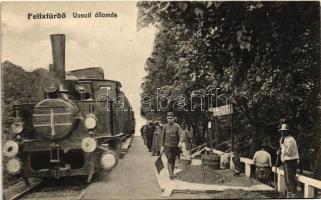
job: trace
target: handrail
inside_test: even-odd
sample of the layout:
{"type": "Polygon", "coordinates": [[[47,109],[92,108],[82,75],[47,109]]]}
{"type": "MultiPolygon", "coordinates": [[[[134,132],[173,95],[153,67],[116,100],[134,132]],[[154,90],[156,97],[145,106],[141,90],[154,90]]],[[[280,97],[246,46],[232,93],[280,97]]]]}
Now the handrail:
{"type": "MultiPolygon", "coordinates": [[[[225,152],[219,150],[213,149],[212,150],[214,154],[216,154],[221,155],[225,153],[225,152]]],[[[210,151],[210,148],[206,147],[205,146],[205,150],[210,151]]]]}
{"type": "MultiPolygon", "coordinates": [[[[314,188],[321,189],[321,181],[303,175],[297,174],[296,175],[297,181],[298,181],[304,184],[304,198],[314,198],[314,188]]],[[[285,190],[285,184],[284,173],[284,169],[278,167],[276,171],[276,167],[272,167],[272,172],[277,173],[277,184],[276,186],[278,191],[280,192],[284,192],[285,190]]],[[[246,176],[250,177],[251,171],[251,165],[254,165],[254,163],[252,159],[241,157],[240,160],[242,162],[245,164],[245,172],[246,176]]]]}

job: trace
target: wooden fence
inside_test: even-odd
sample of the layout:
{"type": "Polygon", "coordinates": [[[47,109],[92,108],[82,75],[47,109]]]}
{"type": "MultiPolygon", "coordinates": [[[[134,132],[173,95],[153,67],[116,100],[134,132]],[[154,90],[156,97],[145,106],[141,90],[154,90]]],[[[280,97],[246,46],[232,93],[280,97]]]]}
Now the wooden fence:
{"type": "MultiPolygon", "coordinates": [[[[303,183],[304,185],[304,192],[303,190],[304,196],[302,197],[307,198],[314,198],[314,189],[321,189],[321,181],[303,175],[297,174],[296,177],[298,182],[303,183]]],[[[272,167],[272,172],[277,173],[277,183],[276,188],[277,186],[277,191],[281,192],[285,192],[285,187],[286,189],[285,182],[284,173],[284,169],[283,169],[279,167],[278,168],[272,167]]],[[[246,158],[241,157],[240,161],[245,164],[245,172],[246,176],[250,177],[251,173],[251,165],[255,164],[254,163],[252,159],[246,158]]]]}

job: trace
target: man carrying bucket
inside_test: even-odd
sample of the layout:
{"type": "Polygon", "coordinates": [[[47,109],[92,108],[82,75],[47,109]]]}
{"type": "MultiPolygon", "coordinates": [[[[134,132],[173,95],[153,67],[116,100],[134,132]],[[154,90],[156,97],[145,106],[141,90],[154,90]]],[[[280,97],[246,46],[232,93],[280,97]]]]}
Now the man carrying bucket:
{"type": "Polygon", "coordinates": [[[281,154],[281,161],[283,162],[285,175],[285,180],[287,188],[287,198],[295,198],[296,196],[297,189],[296,182],[296,174],[297,164],[299,164],[299,155],[296,141],[295,140],[291,135],[290,137],[290,132],[289,125],[287,124],[282,124],[280,131],[282,135],[282,137],[280,141],[281,152],[277,151],[278,155],[281,154]]]}

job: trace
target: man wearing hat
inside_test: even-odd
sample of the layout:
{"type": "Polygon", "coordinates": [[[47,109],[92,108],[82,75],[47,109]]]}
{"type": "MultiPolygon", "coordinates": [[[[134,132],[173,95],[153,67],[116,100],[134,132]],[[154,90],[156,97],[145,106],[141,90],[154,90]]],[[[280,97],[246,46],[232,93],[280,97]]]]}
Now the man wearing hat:
{"type": "Polygon", "coordinates": [[[287,198],[295,198],[296,196],[297,189],[296,182],[296,173],[297,165],[299,162],[299,155],[296,141],[295,140],[291,135],[290,137],[290,132],[289,125],[287,124],[282,124],[280,131],[282,135],[282,137],[280,141],[281,152],[277,151],[278,155],[281,154],[281,160],[284,164],[285,180],[287,188],[287,198]]]}
{"type": "Polygon", "coordinates": [[[270,154],[266,151],[267,147],[267,145],[264,141],[261,146],[261,149],[254,154],[253,160],[254,164],[256,167],[255,176],[256,174],[256,179],[263,183],[268,184],[269,182],[271,171],[272,164],[271,163],[271,158],[270,154]]]}
{"type": "Polygon", "coordinates": [[[181,128],[178,124],[174,122],[174,116],[173,112],[168,112],[167,115],[167,119],[168,123],[164,125],[162,132],[161,145],[161,152],[165,152],[166,157],[168,161],[168,166],[169,178],[171,179],[175,178],[174,172],[175,166],[175,160],[178,155],[179,157],[179,147],[183,144],[184,140],[183,132],[181,128]]]}

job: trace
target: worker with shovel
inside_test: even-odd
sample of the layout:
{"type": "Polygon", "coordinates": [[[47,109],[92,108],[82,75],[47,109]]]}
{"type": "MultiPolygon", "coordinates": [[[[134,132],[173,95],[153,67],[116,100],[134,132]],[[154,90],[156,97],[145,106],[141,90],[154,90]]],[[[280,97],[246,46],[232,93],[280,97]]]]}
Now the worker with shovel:
{"type": "Polygon", "coordinates": [[[167,119],[168,123],[164,125],[162,132],[161,145],[161,153],[164,152],[168,161],[168,166],[169,178],[171,179],[175,178],[174,171],[175,167],[175,163],[176,157],[180,155],[179,147],[181,147],[183,142],[184,142],[184,134],[179,124],[175,123],[174,122],[174,116],[173,112],[168,112],[167,115],[167,119]]]}

